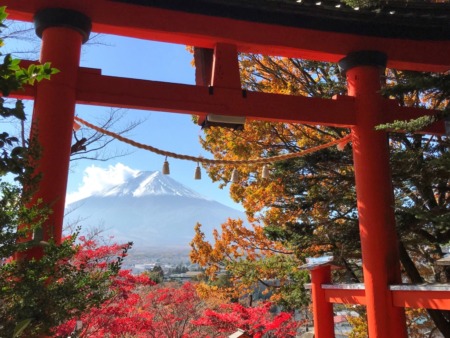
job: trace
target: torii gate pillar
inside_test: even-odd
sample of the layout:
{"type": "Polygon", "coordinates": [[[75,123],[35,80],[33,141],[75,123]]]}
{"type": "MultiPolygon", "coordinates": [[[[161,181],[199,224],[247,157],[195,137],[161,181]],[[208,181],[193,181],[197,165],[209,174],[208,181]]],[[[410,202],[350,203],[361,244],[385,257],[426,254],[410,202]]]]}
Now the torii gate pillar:
{"type": "MultiPolygon", "coordinates": [[[[43,203],[51,206],[53,211],[43,229],[43,241],[53,238],[57,243],[61,242],[63,218],[68,175],[73,125],[76,100],[76,87],[81,49],[82,44],[87,40],[90,33],[91,25],[90,19],[83,14],[71,10],[50,8],[39,11],[34,17],[36,32],[42,39],[40,63],[51,62],[52,67],[57,68],[60,72],[54,75],[51,81],[43,81],[37,85],[32,121],[33,123],[32,134],[36,134],[41,150],[41,155],[35,174],[42,174],[35,199],[42,199],[43,203]]],[[[40,248],[35,248],[25,254],[31,256],[38,257],[42,254],[40,248]]]]}
{"type": "Polygon", "coordinates": [[[397,237],[395,227],[394,200],[389,161],[389,150],[387,133],[383,131],[376,131],[375,126],[383,122],[383,107],[382,98],[380,94],[382,76],[386,63],[386,56],[382,53],[371,51],[363,51],[350,54],[338,63],[346,73],[348,86],[348,95],[355,97],[357,123],[352,129],[353,139],[353,151],[358,213],[361,242],[369,337],[386,338],[395,337],[400,338],[407,337],[404,312],[403,308],[394,307],[389,289],[389,284],[401,284],[401,279],[397,237]]]}
{"type": "Polygon", "coordinates": [[[322,284],[331,284],[331,265],[321,265],[311,269],[311,283],[312,299],[314,323],[314,331],[315,337],[335,338],[334,327],[333,304],[326,300],[324,289],[322,289],[322,284]]]}

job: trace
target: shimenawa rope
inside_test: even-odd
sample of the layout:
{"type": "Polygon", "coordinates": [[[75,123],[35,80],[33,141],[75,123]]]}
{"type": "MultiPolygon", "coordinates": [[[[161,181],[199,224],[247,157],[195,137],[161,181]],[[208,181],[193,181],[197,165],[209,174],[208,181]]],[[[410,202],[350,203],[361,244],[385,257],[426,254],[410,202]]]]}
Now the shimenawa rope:
{"type": "Polygon", "coordinates": [[[140,149],[144,149],[163,156],[200,163],[209,164],[234,164],[238,165],[249,164],[267,164],[303,156],[335,145],[348,143],[351,139],[351,135],[348,135],[342,138],[299,152],[291,153],[265,158],[261,158],[246,160],[217,160],[180,154],[163,150],[144,144],[135,141],[124,137],[116,133],[107,130],[92,124],[79,117],[75,117],[75,120],[96,131],[112,137],[120,141],[140,149]]]}

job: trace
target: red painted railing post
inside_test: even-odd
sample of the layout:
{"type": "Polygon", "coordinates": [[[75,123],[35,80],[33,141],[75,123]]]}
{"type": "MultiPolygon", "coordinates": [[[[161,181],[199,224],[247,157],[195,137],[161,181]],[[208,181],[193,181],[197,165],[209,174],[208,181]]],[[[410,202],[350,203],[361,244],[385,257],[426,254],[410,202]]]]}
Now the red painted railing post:
{"type": "MultiPolygon", "coordinates": [[[[41,177],[34,200],[42,199],[43,202],[51,207],[52,211],[42,230],[44,242],[52,238],[59,244],[61,240],[65,201],[74,116],[76,100],[76,87],[81,48],[82,44],[86,41],[90,31],[90,20],[83,14],[69,10],[52,8],[39,11],[35,16],[36,33],[42,38],[40,63],[51,62],[52,67],[57,68],[60,72],[53,75],[51,80],[40,82],[37,87],[32,120],[33,124],[32,134],[37,137],[41,151],[40,158],[35,169],[36,175],[40,173],[41,177]]],[[[40,257],[42,251],[38,247],[26,253],[26,256],[40,257]]]]}
{"type": "Polygon", "coordinates": [[[322,288],[322,284],[331,284],[331,265],[322,265],[315,268],[311,269],[311,280],[312,300],[313,308],[314,328],[315,338],[334,338],[334,325],[333,304],[327,301],[325,297],[325,293],[322,288]]]}
{"type": "Polygon", "coordinates": [[[406,337],[404,310],[393,306],[391,293],[389,289],[389,284],[397,284],[401,281],[397,237],[395,228],[394,203],[389,161],[389,151],[387,133],[383,131],[376,131],[374,127],[383,122],[383,111],[382,98],[380,94],[382,73],[386,64],[386,56],[381,53],[369,51],[352,53],[340,61],[340,65],[346,72],[349,95],[355,97],[357,120],[356,126],[352,129],[353,137],[353,151],[362,253],[362,258],[365,288],[369,337],[377,338],[406,337]]]}

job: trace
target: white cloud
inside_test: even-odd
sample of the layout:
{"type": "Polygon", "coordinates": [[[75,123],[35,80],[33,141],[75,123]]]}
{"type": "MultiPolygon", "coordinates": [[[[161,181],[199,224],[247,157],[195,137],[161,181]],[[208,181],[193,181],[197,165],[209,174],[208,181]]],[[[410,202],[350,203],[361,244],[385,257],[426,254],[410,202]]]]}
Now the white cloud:
{"type": "Polygon", "coordinates": [[[67,194],[66,199],[66,205],[90,196],[102,194],[114,186],[124,183],[128,179],[136,176],[139,172],[138,170],[134,170],[121,163],[118,163],[114,166],[111,165],[107,168],[103,168],[92,165],[84,170],[82,185],[75,192],[67,194]]]}

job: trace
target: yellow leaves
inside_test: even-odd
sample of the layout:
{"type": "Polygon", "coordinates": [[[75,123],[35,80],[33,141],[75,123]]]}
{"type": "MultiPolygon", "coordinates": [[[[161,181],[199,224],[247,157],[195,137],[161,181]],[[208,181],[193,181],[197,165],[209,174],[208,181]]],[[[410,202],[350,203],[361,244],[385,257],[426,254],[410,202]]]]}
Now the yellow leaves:
{"type": "Polygon", "coordinates": [[[255,182],[245,187],[245,198],[242,203],[245,209],[253,212],[257,212],[262,210],[268,206],[266,205],[272,205],[278,198],[284,194],[284,190],[282,185],[278,181],[274,180],[269,180],[264,184],[259,184],[255,182]]]}
{"type": "MultiPolygon", "coordinates": [[[[187,51],[193,55],[194,55],[194,46],[187,46],[185,47],[186,51],[187,51]]],[[[191,66],[194,67],[195,67],[195,61],[193,57],[190,62],[191,66]]]]}
{"type": "Polygon", "coordinates": [[[349,335],[349,338],[367,338],[368,336],[368,331],[367,320],[365,316],[359,315],[361,316],[347,316],[347,319],[350,324],[353,328],[349,335]]]}
{"type": "MultiPolygon", "coordinates": [[[[420,338],[424,337],[424,332],[431,332],[434,327],[435,327],[428,314],[426,309],[405,308],[406,320],[408,332],[408,337],[413,338],[420,338]]],[[[359,312],[361,312],[360,316],[347,316],[347,319],[351,325],[352,325],[353,329],[349,335],[349,337],[354,338],[366,338],[368,330],[366,316],[364,315],[364,311],[359,311],[356,309],[359,312]]],[[[353,307],[348,310],[355,310],[353,307]]]]}
{"type": "Polygon", "coordinates": [[[202,282],[197,284],[196,285],[196,290],[199,297],[203,299],[208,305],[213,307],[232,301],[230,300],[239,296],[238,290],[233,287],[221,287],[214,285],[210,285],[206,283],[202,282]]]}
{"type": "Polygon", "coordinates": [[[269,209],[265,212],[264,221],[266,224],[270,224],[282,226],[283,225],[290,222],[294,222],[298,220],[300,210],[286,210],[279,208],[272,208],[270,209],[269,209]]]}
{"type": "MultiPolygon", "coordinates": [[[[338,195],[337,187],[332,184],[332,177],[317,178],[317,172],[323,172],[322,163],[330,164],[330,156],[326,153],[314,156],[313,161],[298,159],[270,165],[271,175],[270,179],[262,179],[260,173],[263,166],[251,165],[242,165],[238,166],[213,164],[207,167],[208,173],[213,180],[222,182],[223,186],[230,185],[230,196],[245,208],[249,222],[253,223],[251,227],[245,227],[240,220],[229,220],[221,226],[221,231],[213,233],[214,243],[209,243],[198,233],[194,239],[192,258],[206,269],[206,274],[212,278],[225,270],[230,271],[235,278],[232,283],[240,286],[255,283],[260,278],[275,279],[281,283],[288,280],[291,274],[296,274],[295,268],[287,268],[288,264],[295,267],[298,262],[283,263],[277,256],[295,256],[282,254],[294,251],[300,255],[312,256],[331,249],[325,230],[320,235],[326,244],[302,248],[318,242],[308,239],[310,229],[318,224],[325,224],[330,222],[330,207],[325,204],[324,196],[331,194],[338,195]],[[236,168],[242,177],[238,183],[229,183],[231,172],[236,168]],[[267,238],[267,233],[276,238],[285,239],[285,244],[267,238]]],[[[202,145],[205,149],[211,152],[215,159],[238,160],[246,160],[297,152],[334,140],[342,133],[329,127],[323,127],[261,121],[246,122],[243,132],[221,128],[212,128],[205,130],[202,145]]],[[[336,84],[336,65],[311,63],[294,59],[240,54],[241,79],[246,89],[281,94],[329,97],[341,88],[336,84]]],[[[329,171],[333,177],[333,170],[337,173],[341,168],[337,165],[329,171]]],[[[342,169],[344,173],[351,170],[351,165],[342,169]]],[[[335,154],[331,153],[336,158],[336,165],[340,161],[335,154]]]]}
{"type": "Polygon", "coordinates": [[[190,253],[190,257],[191,261],[196,263],[202,266],[206,265],[210,256],[212,252],[212,248],[210,244],[205,240],[205,236],[201,229],[201,224],[197,223],[195,227],[195,234],[193,239],[190,244],[192,249],[190,253]]]}
{"type": "Polygon", "coordinates": [[[276,293],[274,294],[270,297],[270,301],[276,304],[277,303],[281,302],[283,298],[283,295],[281,294],[276,293]]]}
{"type": "MultiPolygon", "coordinates": [[[[269,240],[265,235],[262,227],[254,224],[251,228],[246,227],[241,220],[228,219],[227,222],[221,225],[221,231],[214,231],[214,243],[210,244],[202,233],[200,223],[195,228],[196,235],[191,243],[192,249],[190,253],[191,262],[198,264],[205,269],[205,273],[212,281],[216,280],[226,270],[237,269],[233,271],[234,291],[241,294],[247,291],[248,283],[252,284],[255,283],[254,277],[250,279],[242,279],[241,277],[248,273],[246,265],[240,265],[244,262],[258,262],[279,253],[285,252],[286,250],[281,243],[269,240]],[[240,272],[239,269],[245,269],[240,272]]],[[[205,298],[212,293],[222,295],[218,298],[223,299],[222,292],[229,297],[230,291],[222,288],[217,288],[210,285],[203,284],[198,288],[205,298]]],[[[256,272],[256,275],[266,276],[268,278],[276,278],[279,269],[266,265],[259,265],[256,272]]]]}

